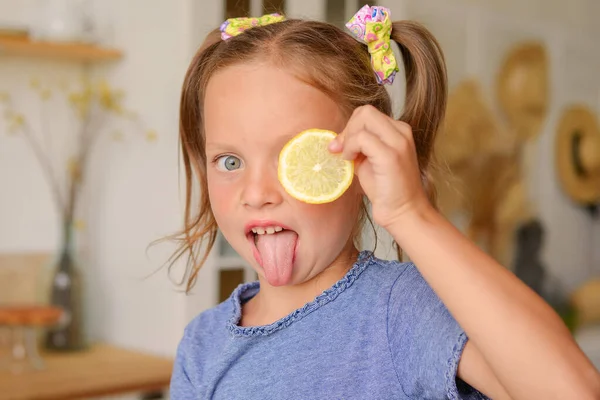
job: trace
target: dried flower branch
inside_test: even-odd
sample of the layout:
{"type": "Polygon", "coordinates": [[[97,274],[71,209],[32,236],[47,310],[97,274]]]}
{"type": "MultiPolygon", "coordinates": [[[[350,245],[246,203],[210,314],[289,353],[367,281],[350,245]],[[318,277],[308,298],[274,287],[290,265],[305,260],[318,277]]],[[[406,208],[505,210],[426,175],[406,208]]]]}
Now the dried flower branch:
{"type": "MultiPolygon", "coordinates": [[[[139,127],[141,123],[134,112],[126,109],[122,103],[124,96],[122,91],[113,89],[107,82],[103,80],[95,84],[88,80],[84,80],[78,90],[70,91],[64,81],[60,82],[56,91],[43,85],[39,79],[34,78],[30,80],[30,87],[37,92],[42,103],[42,108],[55,93],[65,94],[66,103],[73,112],[79,121],[79,129],[76,144],[76,150],[63,165],[65,165],[67,182],[65,190],[61,190],[61,185],[52,162],[49,146],[42,146],[27,119],[23,113],[18,112],[12,101],[9,93],[0,91],[0,105],[4,110],[4,118],[8,133],[22,133],[41,167],[52,192],[53,197],[66,231],[71,227],[84,225],[84,221],[75,220],[75,210],[81,188],[85,180],[85,171],[89,157],[98,138],[102,134],[104,125],[113,117],[117,117],[122,120],[136,121],[138,125],[136,131],[143,134],[150,143],[157,139],[156,131],[145,131],[139,127]]],[[[118,137],[121,141],[124,135],[121,130],[113,134],[113,138],[118,137]]],[[[46,124],[42,122],[42,128],[46,128],[46,124]]]]}

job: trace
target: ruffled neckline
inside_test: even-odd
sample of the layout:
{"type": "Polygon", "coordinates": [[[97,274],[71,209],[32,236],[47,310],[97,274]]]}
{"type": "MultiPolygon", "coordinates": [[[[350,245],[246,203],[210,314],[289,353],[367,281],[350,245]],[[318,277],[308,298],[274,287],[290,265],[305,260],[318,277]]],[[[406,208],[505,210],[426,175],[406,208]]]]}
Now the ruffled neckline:
{"type": "Polygon", "coordinates": [[[233,291],[229,299],[233,306],[233,312],[231,317],[226,324],[229,331],[233,336],[244,337],[265,336],[287,327],[334,300],[355,282],[361,274],[371,263],[374,258],[372,252],[368,251],[361,251],[358,256],[357,260],[346,274],[340,280],[317,296],[314,300],[308,303],[279,320],[268,325],[244,327],[239,326],[238,323],[241,319],[242,304],[257,294],[260,288],[260,283],[257,281],[241,284],[233,291]]]}

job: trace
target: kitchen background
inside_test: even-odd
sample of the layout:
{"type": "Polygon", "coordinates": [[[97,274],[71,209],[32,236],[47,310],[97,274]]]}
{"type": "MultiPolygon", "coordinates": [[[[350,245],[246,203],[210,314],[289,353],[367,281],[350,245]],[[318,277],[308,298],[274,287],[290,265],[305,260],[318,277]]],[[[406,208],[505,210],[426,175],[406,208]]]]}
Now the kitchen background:
{"type": "MultiPolygon", "coordinates": [[[[221,239],[198,277],[198,283],[188,296],[175,284],[181,279],[184,265],[179,261],[170,272],[163,266],[175,248],[172,242],[151,243],[180,229],[184,203],[177,134],[179,94],[187,64],[206,34],[229,16],[258,15],[278,9],[288,16],[326,20],[341,26],[366,2],[355,0],[220,1],[178,0],[0,0],[0,306],[45,305],[65,284],[56,275],[58,265],[80,275],[65,275],[82,294],[71,302],[72,321],[81,316],[80,330],[52,338],[35,324],[0,313],[0,361],[0,398],[11,389],[27,399],[26,390],[49,391],[54,389],[33,385],[49,373],[60,382],[60,356],[46,351],[75,344],[81,337],[86,346],[59,355],[82,357],[97,343],[109,346],[104,353],[141,363],[157,363],[156,369],[114,388],[107,379],[92,388],[74,387],[71,392],[93,397],[160,391],[184,327],[195,315],[221,301],[241,281],[254,279],[254,274],[221,239]],[[36,332],[44,366],[41,371],[33,371],[27,356],[27,332],[36,332]]],[[[437,149],[454,175],[441,181],[455,183],[458,191],[440,187],[440,207],[459,227],[554,304],[594,362],[600,367],[600,196],[600,45],[600,3],[594,0],[387,0],[376,3],[391,8],[394,19],[414,19],[425,24],[438,37],[447,58],[450,88],[448,116],[437,149]],[[577,174],[574,156],[588,175],[577,174]]],[[[379,232],[378,256],[392,259],[395,253],[385,232],[379,232]]],[[[402,106],[403,82],[399,78],[392,89],[397,106],[402,106]]],[[[365,232],[365,246],[372,245],[371,235],[365,232]]],[[[51,309],[46,319],[52,323],[51,309]]]]}

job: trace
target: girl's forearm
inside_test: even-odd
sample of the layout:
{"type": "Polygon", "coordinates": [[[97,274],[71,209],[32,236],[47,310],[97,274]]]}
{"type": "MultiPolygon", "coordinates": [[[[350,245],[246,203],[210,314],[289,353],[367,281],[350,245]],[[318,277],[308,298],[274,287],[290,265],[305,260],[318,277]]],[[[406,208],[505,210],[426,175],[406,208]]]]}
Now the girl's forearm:
{"type": "Polygon", "coordinates": [[[600,393],[598,373],[576,344],[567,328],[552,308],[508,270],[500,265],[465,237],[449,222],[433,208],[423,206],[423,210],[407,213],[386,227],[396,241],[408,254],[412,260],[481,353],[500,382],[514,399],[527,398],[573,398],[574,394],[581,393],[581,399],[600,399],[600,393]]]}

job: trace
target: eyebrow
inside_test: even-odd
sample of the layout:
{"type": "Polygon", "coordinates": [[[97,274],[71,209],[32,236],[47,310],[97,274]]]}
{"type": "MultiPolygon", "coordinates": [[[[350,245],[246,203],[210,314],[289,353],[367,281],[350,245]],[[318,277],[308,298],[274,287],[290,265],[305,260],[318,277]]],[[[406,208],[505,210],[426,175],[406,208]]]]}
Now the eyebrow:
{"type": "Polygon", "coordinates": [[[205,148],[206,150],[213,149],[231,149],[235,147],[235,144],[228,143],[214,142],[206,142],[205,144],[205,148]]]}
{"type": "MultiPolygon", "coordinates": [[[[225,142],[214,141],[210,142],[206,141],[205,144],[205,151],[224,151],[239,152],[240,150],[237,143],[225,142]]],[[[288,142],[303,130],[294,130],[282,135],[273,143],[270,143],[282,147],[288,142]]]]}

